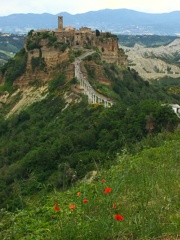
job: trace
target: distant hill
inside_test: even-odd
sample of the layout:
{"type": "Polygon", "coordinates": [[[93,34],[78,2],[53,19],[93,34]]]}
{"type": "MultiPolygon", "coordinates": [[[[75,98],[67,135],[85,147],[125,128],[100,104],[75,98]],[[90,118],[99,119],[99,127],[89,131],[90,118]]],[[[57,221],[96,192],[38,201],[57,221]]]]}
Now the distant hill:
{"type": "Polygon", "coordinates": [[[7,62],[10,58],[14,57],[15,54],[22,48],[23,48],[24,42],[24,35],[14,34],[6,34],[0,33],[0,66],[7,62]]]}
{"type": "Polygon", "coordinates": [[[73,15],[66,12],[62,12],[56,15],[51,14],[47,13],[39,14],[35,14],[31,13],[27,14],[13,14],[8,16],[0,17],[0,31],[8,33],[26,33],[32,29],[42,29],[40,28],[52,29],[57,28],[57,16],[61,14],[64,18],[64,25],[66,26],[70,25],[76,28],[84,26],[90,27],[93,29],[98,29],[104,31],[110,31],[117,34],[146,34],[169,35],[173,35],[180,36],[180,24],[178,20],[180,17],[180,11],[176,11],[168,13],[154,14],[140,12],[132,10],[124,9],[103,9],[105,10],[92,11],[80,14],[73,15]]]}
{"type": "Polygon", "coordinates": [[[173,36],[161,36],[153,35],[149,36],[145,35],[118,35],[120,46],[125,52],[128,58],[129,67],[135,69],[143,79],[150,80],[155,79],[159,79],[163,77],[169,77],[179,79],[180,77],[180,54],[179,50],[180,46],[180,38],[173,36]]]}

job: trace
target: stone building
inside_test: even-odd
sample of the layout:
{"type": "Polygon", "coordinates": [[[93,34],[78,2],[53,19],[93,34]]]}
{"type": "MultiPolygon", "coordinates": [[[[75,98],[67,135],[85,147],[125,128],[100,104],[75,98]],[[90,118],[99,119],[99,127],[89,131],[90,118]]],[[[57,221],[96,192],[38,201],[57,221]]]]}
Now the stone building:
{"type": "Polygon", "coordinates": [[[56,37],[58,42],[66,43],[68,42],[73,48],[73,46],[86,47],[99,47],[99,49],[104,55],[109,52],[114,52],[114,53],[118,51],[118,40],[115,35],[114,35],[109,32],[101,32],[100,35],[96,35],[96,31],[92,30],[91,28],[85,27],[81,27],[80,29],[76,29],[71,26],[64,27],[63,24],[63,16],[58,16],[58,28],[53,30],[38,30],[33,33],[34,34],[45,31],[50,32],[52,32],[56,37]]]}
{"type": "Polygon", "coordinates": [[[52,30],[53,34],[57,37],[58,41],[64,43],[69,43],[71,47],[80,47],[85,48],[90,47],[98,47],[100,52],[101,52],[102,58],[105,61],[109,63],[115,63],[127,66],[128,65],[126,56],[119,51],[119,46],[117,37],[109,32],[100,32],[97,35],[95,31],[90,28],[86,27],[81,27],[79,30],[74,28],[70,26],[66,27],[63,26],[63,17],[59,15],[58,20],[58,28],[54,30],[52,30]]]}
{"type": "Polygon", "coordinates": [[[96,32],[92,30],[90,29],[92,28],[83,27],[78,30],[72,27],[73,26],[64,27],[63,24],[63,18],[62,16],[58,16],[58,28],[54,30],[51,30],[60,42],[65,43],[69,42],[71,46],[83,46],[88,44],[92,46],[95,46],[96,32]]]}
{"type": "MultiPolygon", "coordinates": [[[[82,50],[93,49],[93,48],[98,49],[101,56],[102,61],[109,63],[115,63],[119,65],[123,65],[127,66],[127,60],[126,56],[124,52],[120,51],[118,44],[118,40],[116,36],[108,32],[101,32],[93,30],[87,27],[81,27],[79,30],[71,26],[63,27],[63,17],[58,15],[58,25],[57,29],[48,30],[44,29],[33,31],[29,34],[25,40],[24,46],[27,53],[27,65],[25,74],[17,79],[13,84],[25,84],[33,79],[43,79],[44,82],[48,81],[54,73],[54,68],[57,71],[61,71],[61,69],[56,67],[62,65],[69,60],[69,50],[68,45],[72,48],[78,48],[82,50]],[[33,65],[36,65],[40,68],[33,69],[33,65]],[[53,41],[55,40],[55,42],[51,42],[50,37],[52,37],[53,41]],[[53,40],[53,35],[55,37],[53,40]]],[[[68,79],[72,79],[74,76],[74,64],[69,64],[65,69],[66,74],[68,79]]]]}

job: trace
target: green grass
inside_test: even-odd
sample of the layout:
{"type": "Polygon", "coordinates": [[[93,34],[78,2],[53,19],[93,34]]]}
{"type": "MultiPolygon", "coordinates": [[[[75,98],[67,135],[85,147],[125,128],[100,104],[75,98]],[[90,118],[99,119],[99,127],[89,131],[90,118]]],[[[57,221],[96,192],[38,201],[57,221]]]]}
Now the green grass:
{"type": "Polygon", "coordinates": [[[0,215],[1,219],[0,228],[0,239],[34,239],[38,240],[43,239],[54,239],[61,240],[80,239],[97,240],[148,239],[178,239],[180,232],[180,216],[179,212],[180,206],[180,188],[179,184],[180,168],[179,164],[180,156],[180,132],[176,133],[166,135],[166,140],[161,140],[163,144],[159,147],[149,148],[133,156],[124,153],[117,158],[117,163],[108,170],[101,170],[97,169],[97,173],[91,182],[83,181],[76,184],[66,191],[62,192],[55,191],[48,193],[45,188],[51,189],[51,186],[41,186],[39,187],[45,189],[37,195],[30,198],[22,199],[21,190],[18,183],[13,186],[22,204],[22,209],[12,213],[5,209],[1,209],[0,215]],[[121,215],[125,218],[121,221],[117,221],[114,217],[117,213],[121,215]],[[56,202],[61,210],[56,212],[53,207],[56,202]],[[107,187],[112,189],[107,195],[104,191],[107,187]],[[70,204],[75,204],[74,210],[69,209],[70,204]],[[89,201],[85,204],[82,202],[85,198],[89,201]],[[76,194],[80,192],[80,197],[76,194]]]}

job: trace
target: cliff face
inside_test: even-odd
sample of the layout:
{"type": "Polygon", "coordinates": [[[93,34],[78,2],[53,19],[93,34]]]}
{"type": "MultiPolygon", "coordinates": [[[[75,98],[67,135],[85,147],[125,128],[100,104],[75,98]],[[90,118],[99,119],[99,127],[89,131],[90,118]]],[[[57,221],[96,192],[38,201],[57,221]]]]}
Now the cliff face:
{"type": "Polygon", "coordinates": [[[118,48],[118,40],[116,39],[110,38],[106,38],[108,39],[104,38],[106,39],[100,40],[98,38],[97,45],[102,54],[102,60],[106,61],[108,63],[117,63],[117,65],[119,61],[118,48]]]}
{"type": "Polygon", "coordinates": [[[68,52],[61,53],[57,51],[52,48],[42,48],[41,51],[41,57],[39,57],[39,50],[37,49],[28,52],[27,65],[25,73],[19,77],[14,81],[13,85],[24,86],[28,84],[37,80],[39,80],[43,82],[46,82],[53,79],[53,75],[54,76],[62,71],[62,67],[65,74],[66,72],[67,80],[73,79],[74,75],[74,68],[73,64],[69,64],[63,68],[63,63],[68,61],[68,52]],[[33,60],[34,62],[38,61],[37,67],[33,66],[33,60]]]}
{"type": "MultiPolygon", "coordinates": [[[[6,92],[0,96],[0,108],[4,108],[5,105],[8,106],[6,117],[8,117],[15,113],[19,112],[29,104],[42,99],[48,94],[48,82],[52,80],[56,80],[61,73],[65,73],[66,81],[72,80],[75,76],[75,59],[78,60],[77,56],[83,55],[83,53],[93,49],[99,59],[100,64],[94,63],[96,62],[83,60],[89,69],[93,71],[95,75],[94,80],[105,85],[111,85],[111,83],[104,71],[103,64],[103,60],[107,63],[114,63],[127,66],[127,60],[124,52],[119,50],[118,43],[118,38],[110,33],[105,33],[93,31],[89,28],[81,28],[79,31],[70,27],[66,28],[61,27],[61,29],[32,31],[29,32],[24,44],[24,49],[10,62],[2,68],[4,69],[0,71],[0,85],[6,83],[17,87],[17,91],[11,95],[6,92]]],[[[72,93],[72,99],[76,98],[79,99],[78,93],[82,90],[77,86],[69,93],[64,95],[68,102],[72,93]]],[[[83,62],[82,64],[83,74],[88,77],[87,69],[83,68],[83,62]]],[[[98,93],[102,94],[99,89],[96,89],[98,93]]]]}
{"type": "MultiPolygon", "coordinates": [[[[30,49],[29,44],[30,40],[26,38],[25,45],[25,49],[27,53],[27,64],[25,73],[16,79],[13,84],[21,87],[26,85],[31,82],[39,80],[43,82],[46,82],[52,79],[54,75],[59,73],[63,70],[66,74],[67,80],[72,79],[75,75],[74,70],[74,66],[69,60],[70,58],[69,51],[75,49],[81,49],[82,52],[86,50],[82,45],[68,47],[67,43],[56,42],[51,46],[51,41],[47,38],[48,39],[40,39],[35,49],[30,49]],[[66,49],[61,50],[64,45],[66,49]]],[[[114,63],[127,66],[127,59],[123,51],[120,51],[118,45],[118,40],[113,37],[105,38],[97,38],[95,43],[92,44],[100,50],[102,60],[108,63],[114,63]]],[[[72,46],[72,43],[68,44],[72,46]]]]}
{"type": "MultiPolygon", "coordinates": [[[[66,80],[68,81],[75,77],[75,71],[73,62],[76,56],[76,54],[73,55],[72,52],[82,51],[87,51],[87,49],[98,49],[101,56],[101,60],[110,63],[115,63],[121,65],[128,66],[127,60],[126,56],[123,51],[119,49],[118,40],[116,36],[110,33],[106,32],[105,33],[93,31],[89,28],[82,28],[78,30],[77,30],[70,27],[47,31],[47,30],[31,31],[25,40],[24,47],[27,56],[26,61],[26,68],[11,81],[16,86],[22,87],[40,80],[43,84],[53,79],[57,75],[63,71],[66,75],[66,80]]],[[[5,82],[6,74],[1,74],[0,79],[0,83],[2,84],[5,82]]]]}
{"type": "Polygon", "coordinates": [[[29,50],[27,47],[27,39],[25,42],[25,49],[27,53],[27,61],[26,70],[24,74],[19,77],[14,81],[13,85],[17,85],[21,87],[26,85],[37,80],[45,83],[46,82],[53,79],[54,76],[59,73],[63,70],[66,74],[68,80],[72,79],[74,76],[74,67],[71,63],[64,65],[64,63],[67,63],[69,59],[69,52],[67,48],[64,52],[63,52],[58,49],[54,48],[54,46],[48,46],[49,41],[47,40],[49,39],[42,39],[38,44],[38,48],[34,48],[33,50],[29,50]]]}
{"type": "Polygon", "coordinates": [[[159,79],[166,76],[173,78],[179,78],[180,76],[180,70],[179,63],[178,59],[180,59],[180,39],[177,39],[167,45],[164,45],[156,47],[145,47],[141,45],[137,44],[134,45],[134,47],[129,47],[123,46],[124,51],[127,52],[128,56],[129,66],[137,71],[142,78],[150,81],[153,79],[159,79]]]}

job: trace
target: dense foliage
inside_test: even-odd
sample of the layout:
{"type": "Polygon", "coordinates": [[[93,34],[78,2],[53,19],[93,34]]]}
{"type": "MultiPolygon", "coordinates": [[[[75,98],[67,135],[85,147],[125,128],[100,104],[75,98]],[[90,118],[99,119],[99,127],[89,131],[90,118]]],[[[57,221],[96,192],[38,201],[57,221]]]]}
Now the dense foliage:
{"type": "MultiPolygon", "coordinates": [[[[125,152],[120,156],[117,157],[116,164],[108,170],[96,168],[97,173],[87,176],[87,181],[79,182],[67,191],[59,192],[55,190],[50,193],[47,192],[48,184],[38,186],[42,192],[27,198],[23,197],[24,185],[20,185],[16,180],[13,190],[16,194],[21,210],[17,208],[15,212],[9,212],[8,209],[1,209],[0,214],[1,221],[0,228],[0,239],[29,239],[61,240],[78,239],[82,240],[87,239],[92,240],[97,239],[101,240],[134,239],[159,239],[163,240],[167,239],[178,240],[180,226],[179,205],[179,199],[180,189],[178,184],[180,171],[179,161],[180,153],[180,131],[173,134],[160,134],[154,138],[150,136],[142,143],[146,149],[136,155],[129,155],[125,152]],[[88,181],[92,179],[90,183],[88,181]]],[[[31,176],[31,182],[36,180],[33,174],[31,176]]]]}
{"type": "Polygon", "coordinates": [[[39,49],[43,46],[41,45],[44,44],[42,40],[46,40],[47,41],[47,45],[48,47],[52,47],[52,46],[58,50],[64,52],[69,45],[69,42],[65,43],[57,41],[57,39],[53,32],[48,31],[40,32],[35,32],[32,30],[28,33],[27,44],[27,48],[29,51],[35,49],[35,48],[39,49]]]}
{"type": "Polygon", "coordinates": [[[7,63],[0,68],[0,73],[5,79],[5,83],[2,87],[3,90],[9,90],[9,87],[11,87],[14,81],[25,72],[26,68],[27,60],[27,53],[26,53],[24,48],[17,53],[13,59],[9,59],[7,63]],[[8,89],[7,87],[8,85],[8,89]]]}
{"type": "MultiPolygon", "coordinates": [[[[42,100],[31,105],[19,113],[6,119],[4,109],[0,108],[0,208],[1,206],[0,216],[2,220],[0,238],[5,239],[85,239],[108,239],[128,238],[135,239],[145,239],[162,236],[164,234],[177,234],[178,224],[177,207],[178,189],[171,186],[178,179],[179,139],[179,132],[173,133],[180,123],[179,119],[168,104],[180,101],[179,95],[171,91],[169,81],[164,85],[160,82],[151,84],[138,76],[137,71],[121,68],[114,64],[107,64],[102,62],[98,53],[85,58],[85,66],[89,80],[93,87],[102,94],[113,99],[115,104],[110,108],[105,108],[99,104],[88,104],[87,99],[84,95],[78,94],[79,101],[70,103],[65,101],[64,94],[73,94],[77,98],[77,93],[72,93],[72,88],[78,82],[75,78],[67,82],[65,73],[58,74],[49,82],[48,95],[42,100]],[[98,171],[95,182],[89,185],[77,183],[92,170],[98,171]],[[96,80],[97,76],[96,66],[99,65],[103,70],[104,76],[109,79],[111,85],[104,85],[96,80]],[[76,192],[82,193],[82,198],[77,199],[76,192]],[[122,220],[122,230],[119,234],[119,224],[122,220]],[[57,202],[54,207],[55,215],[52,211],[53,201],[57,202]],[[102,186],[101,177],[106,179],[102,186]],[[88,64],[94,60],[94,65],[88,64]],[[34,221],[36,214],[38,221],[34,221]],[[103,233],[98,230],[103,228],[103,233]],[[178,150],[174,156],[174,150],[178,150]],[[167,192],[171,187],[171,193],[167,192]],[[135,152],[140,155],[134,156],[135,152]],[[105,186],[107,191],[103,192],[105,186]],[[118,191],[121,191],[121,198],[118,191]],[[67,207],[68,203],[72,208],[67,207]],[[62,214],[59,209],[63,209],[62,214]],[[67,190],[72,187],[71,191],[67,190]]],[[[27,56],[23,48],[14,58],[1,68],[1,74],[5,76],[5,86],[8,84],[12,85],[14,80],[25,71],[27,56]]],[[[39,49],[39,57],[31,60],[32,67],[43,67],[43,60],[41,54],[40,40],[49,38],[50,45],[55,43],[56,39],[49,33],[37,34],[37,45],[39,49]]],[[[70,62],[81,54],[81,51],[69,52],[70,62]]],[[[27,44],[30,50],[34,47],[31,41],[27,44]]],[[[28,34],[32,36],[33,30],[28,34]]]]}
{"type": "Polygon", "coordinates": [[[179,102],[180,100],[180,78],[173,78],[166,76],[158,80],[154,80],[152,83],[153,87],[154,85],[156,89],[162,89],[166,92],[173,98],[174,98],[175,101],[179,102]]]}
{"type": "MultiPolygon", "coordinates": [[[[98,166],[109,166],[117,153],[121,152],[124,148],[131,152],[135,151],[134,144],[145,138],[150,134],[154,135],[163,131],[174,131],[179,121],[178,117],[174,114],[172,109],[166,105],[162,105],[162,103],[171,103],[175,98],[168,93],[168,89],[158,88],[158,91],[147,82],[143,81],[134,70],[126,69],[121,69],[114,64],[110,65],[100,61],[99,54],[95,54],[86,59],[86,68],[90,81],[95,89],[115,100],[116,104],[112,108],[105,109],[100,105],[87,105],[87,99],[83,97],[81,102],[67,108],[62,93],[68,90],[74,81],[67,83],[65,74],[63,72],[59,75],[49,82],[49,95],[43,100],[32,105],[25,110],[16,115],[6,120],[2,116],[0,120],[0,186],[0,202],[1,206],[9,205],[12,210],[17,207],[20,208],[20,203],[14,194],[14,184],[17,182],[23,185],[22,195],[30,195],[39,190],[39,184],[46,183],[58,189],[67,188],[71,183],[80,179],[89,171],[98,166]],[[106,77],[112,82],[111,86],[106,86],[95,81],[96,77],[95,69],[89,68],[88,61],[95,61],[96,64],[100,64],[106,77]]],[[[15,58],[1,68],[1,71],[6,77],[5,87],[10,81],[11,84],[16,77],[23,72],[26,61],[26,55],[23,49],[17,54],[15,58]]]]}
{"type": "MultiPolygon", "coordinates": [[[[23,195],[31,194],[39,190],[39,184],[46,183],[60,189],[81,178],[89,171],[94,169],[97,165],[101,166],[110,164],[118,152],[125,148],[129,151],[134,151],[134,144],[140,141],[149,134],[156,134],[162,131],[173,131],[177,125],[179,120],[172,110],[167,106],[162,106],[158,102],[150,100],[141,101],[137,104],[131,106],[117,104],[109,109],[105,109],[100,105],[87,105],[86,99],[62,111],[65,106],[62,96],[57,94],[52,93],[45,99],[40,102],[34,104],[25,110],[9,119],[5,120],[1,117],[0,124],[0,168],[0,204],[5,207],[7,204],[13,209],[21,206],[13,191],[15,182],[17,181],[24,185],[22,192],[23,195]],[[35,177],[31,178],[32,174],[35,177]]],[[[63,88],[62,84],[63,79],[63,75],[59,77],[60,83],[56,80],[50,85],[51,89],[58,88],[60,93],[63,88]]]]}

